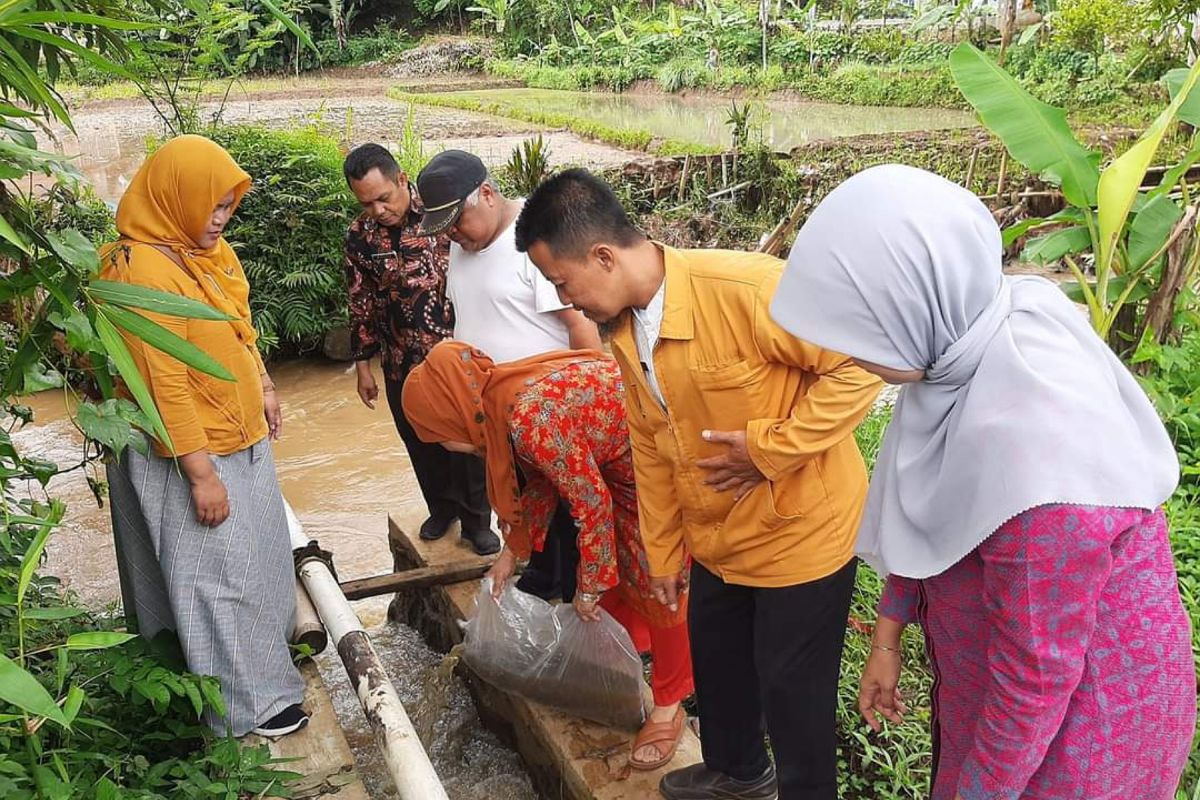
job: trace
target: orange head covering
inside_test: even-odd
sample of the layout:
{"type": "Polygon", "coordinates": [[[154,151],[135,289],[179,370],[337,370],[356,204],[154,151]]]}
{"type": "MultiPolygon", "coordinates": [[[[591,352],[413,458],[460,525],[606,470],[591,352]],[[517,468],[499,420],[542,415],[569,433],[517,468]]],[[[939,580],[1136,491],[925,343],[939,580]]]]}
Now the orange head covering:
{"type": "Polygon", "coordinates": [[[522,524],[520,494],[509,430],[509,422],[517,397],[537,381],[574,363],[608,359],[600,351],[560,351],[537,355],[498,366],[487,355],[463,342],[447,340],[436,345],[423,362],[411,371],[403,387],[402,400],[404,414],[422,441],[439,443],[453,441],[473,444],[485,459],[489,501],[501,519],[516,528],[522,524]]]}
{"type": "Polygon", "coordinates": [[[148,157],[136,174],[119,203],[116,216],[117,227],[122,239],[104,249],[103,255],[133,243],[149,244],[173,253],[197,282],[211,305],[237,319],[233,323],[243,343],[250,344],[258,337],[250,322],[249,286],[236,254],[222,236],[213,247],[202,249],[197,244],[221,199],[232,190],[235,209],[251,186],[251,178],[220,145],[202,136],[184,135],[170,140],[148,157]]]}

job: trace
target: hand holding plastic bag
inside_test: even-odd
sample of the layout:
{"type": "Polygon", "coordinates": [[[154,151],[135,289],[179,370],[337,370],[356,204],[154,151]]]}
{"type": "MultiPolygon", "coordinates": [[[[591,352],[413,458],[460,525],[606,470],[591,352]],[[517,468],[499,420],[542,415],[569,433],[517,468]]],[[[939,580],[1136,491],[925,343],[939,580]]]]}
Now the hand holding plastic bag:
{"type": "Polygon", "coordinates": [[[642,663],[626,630],[603,610],[599,622],[582,622],[570,604],[556,606],[506,585],[498,601],[492,598],[491,580],[485,578],[477,595],[475,612],[465,625],[465,660],[475,672],[494,686],[555,707],[569,714],[616,727],[635,729],[644,722],[642,663]]]}

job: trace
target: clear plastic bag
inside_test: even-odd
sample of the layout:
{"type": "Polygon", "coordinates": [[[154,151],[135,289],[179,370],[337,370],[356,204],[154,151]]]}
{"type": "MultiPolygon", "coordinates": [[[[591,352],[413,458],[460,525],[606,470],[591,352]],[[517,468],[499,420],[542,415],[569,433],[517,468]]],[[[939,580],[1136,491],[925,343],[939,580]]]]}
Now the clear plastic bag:
{"type": "Polygon", "coordinates": [[[626,630],[602,609],[600,622],[581,621],[570,604],[554,605],[518,590],[510,583],[504,590],[498,603],[491,595],[491,579],[483,579],[477,598],[475,611],[465,625],[464,660],[481,677],[497,687],[562,710],[568,714],[615,727],[635,729],[644,722],[642,662],[626,630]]]}

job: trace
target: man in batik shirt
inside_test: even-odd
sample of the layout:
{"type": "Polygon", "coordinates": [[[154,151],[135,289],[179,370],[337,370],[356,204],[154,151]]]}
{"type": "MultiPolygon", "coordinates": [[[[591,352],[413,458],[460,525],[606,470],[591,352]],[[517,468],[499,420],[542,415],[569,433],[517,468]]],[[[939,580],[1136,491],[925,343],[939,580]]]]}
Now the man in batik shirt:
{"type": "Polygon", "coordinates": [[[365,144],[352,151],[344,162],[344,175],[364,212],[350,225],[345,242],[345,263],[349,293],[352,355],[356,362],[358,395],[373,410],[379,391],[369,361],[377,354],[381,359],[387,400],[400,436],[404,442],[430,515],[420,527],[420,538],[430,540],[442,537],[457,518],[461,523],[461,535],[479,555],[495,553],[501,548],[497,534],[491,530],[483,461],[473,456],[446,451],[440,445],[424,443],[418,438],[403,413],[400,394],[408,373],[436,343],[452,335],[455,315],[445,293],[449,243],[445,234],[427,238],[415,234],[423,212],[415,191],[391,154],[379,144],[365,144]]]}

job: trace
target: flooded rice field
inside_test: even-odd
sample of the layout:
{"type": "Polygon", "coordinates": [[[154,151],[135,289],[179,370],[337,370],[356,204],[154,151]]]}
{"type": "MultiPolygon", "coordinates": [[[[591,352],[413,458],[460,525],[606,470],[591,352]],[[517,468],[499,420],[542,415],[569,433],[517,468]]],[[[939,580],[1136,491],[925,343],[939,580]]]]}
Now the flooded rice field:
{"type": "MultiPolygon", "coordinates": [[[[201,119],[282,127],[318,123],[348,148],[370,140],[395,145],[410,115],[429,153],[457,147],[475,152],[492,168],[504,164],[519,143],[541,131],[547,144],[552,166],[579,165],[600,169],[618,166],[646,155],[587,140],[569,132],[482,113],[405,104],[386,98],[385,91],[397,82],[378,77],[352,79],[303,78],[280,82],[280,87],[249,93],[234,89],[223,103],[207,102],[200,107],[201,119]]],[[[401,86],[412,91],[436,91],[488,101],[507,107],[566,114],[598,121],[612,127],[646,130],[659,137],[723,146],[730,145],[730,100],[717,97],[628,93],[578,92],[510,87],[496,88],[479,77],[450,76],[431,86],[401,86]]],[[[77,164],[102,199],[115,203],[143,159],[148,138],[163,135],[163,125],[151,105],[141,100],[106,100],[73,108],[74,133],[59,125],[39,139],[53,150],[78,157],[77,164]]],[[[976,124],[970,113],[945,109],[846,106],[789,99],[754,100],[754,125],[772,148],[780,152],[813,141],[865,134],[958,128],[976,124]]]]}
{"type": "MultiPolygon", "coordinates": [[[[718,97],[625,93],[580,92],[526,88],[500,88],[451,92],[451,96],[471,97],[506,107],[533,108],[550,113],[561,113],[595,120],[611,127],[647,130],[655,136],[728,147],[732,143],[728,121],[732,101],[718,97]]],[[[965,111],[933,108],[892,108],[841,105],[808,101],[771,98],[763,101],[749,101],[755,110],[753,124],[761,127],[764,142],[780,153],[810,142],[858,135],[968,127],[976,124],[974,117],[965,111]]]]}

